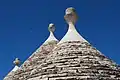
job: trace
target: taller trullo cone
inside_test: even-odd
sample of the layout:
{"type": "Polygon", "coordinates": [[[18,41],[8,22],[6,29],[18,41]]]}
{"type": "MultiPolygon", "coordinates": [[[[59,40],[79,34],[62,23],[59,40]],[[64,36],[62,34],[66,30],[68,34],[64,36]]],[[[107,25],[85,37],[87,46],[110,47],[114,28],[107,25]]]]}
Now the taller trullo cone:
{"type": "Polygon", "coordinates": [[[24,65],[21,69],[17,70],[14,76],[13,80],[120,80],[120,70],[117,64],[110,59],[105,56],[99,51],[95,48],[86,40],[79,34],[75,28],[75,24],[77,19],[77,15],[75,9],[71,7],[69,8],[67,8],[65,16],[64,16],[69,26],[68,32],[66,34],[57,45],[51,52],[52,53],[48,55],[41,61],[37,61],[36,64],[33,65],[36,67],[29,67],[27,64],[28,69],[26,70],[24,70],[24,65]],[[38,64],[40,65],[37,65],[38,64]],[[35,66],[36,65],[38,66],[35,66]]]}

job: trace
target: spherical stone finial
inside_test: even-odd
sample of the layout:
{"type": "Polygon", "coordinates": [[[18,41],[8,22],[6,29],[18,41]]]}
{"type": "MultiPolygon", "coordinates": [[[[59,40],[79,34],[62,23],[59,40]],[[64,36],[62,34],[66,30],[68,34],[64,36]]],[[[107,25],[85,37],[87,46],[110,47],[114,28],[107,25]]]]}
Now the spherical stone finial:
{"type": "Polygon", "coordinates": [[[12,62],[16,65],[19,65],[20,63],[20,62],[19,58],[16,58],[15,61],[12,62]]]}
{"type": "Polygon", "coordinates": [[[55,25],[52,23],[50,23],[48,29],[50,32],[54,32],[55,30],[55,25]]]}
{"type": "Polygon", "coordinates": [[[65,12],[65,16],[64,17],[67,22],[67,23],[71,23],[75,24],[78,18],[77,14],[74,8],[72,7],[68,8],[67,8],[65,12]]]}
{"type": "Polygon", "coordinates": [[[65,12],[67,16],[67,14],[72,14],[74,12],[75,13],[76,12],[74,8],[72,7],[68,7],[70,8],[67,8],[65,12]]]}
{"type": "Polygon", "coordinates": [[[50,32],[50,34],[46,41],[43,43],[44,45],[48,44],[52,44],[55,43],[55,45],[58,41],[54,35],[54,33],[53,33],[55,30],[55,25],[52,23],[50,23],[48,29],[50,32]]]}

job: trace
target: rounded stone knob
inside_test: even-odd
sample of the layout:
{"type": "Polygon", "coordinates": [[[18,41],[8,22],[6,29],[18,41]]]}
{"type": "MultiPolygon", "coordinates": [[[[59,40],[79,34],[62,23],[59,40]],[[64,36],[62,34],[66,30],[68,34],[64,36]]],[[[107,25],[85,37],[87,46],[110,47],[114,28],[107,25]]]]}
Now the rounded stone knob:
{"type": "Polygon", "coordinates": [[[78,18],[77,14],[74,8],[72,7],[68,8],[67,8],[65,12],[65,16],[64,17],[66,21],[68,24],[71,23],[75,24],[78,18]]]}
{"type": "Polygon", "coordinates": [[[68,8],[67,8],[65,12],[67,16],[68,15],[69,15],[76,12],[74,8],[72,7],[68,8]]]}
{"type": "Polygon", "coordinates": [[[55,25],[52,23],[50,23],[48,29],[50,32],[54,32],[55,30],[55,25]]]}
{"type": "Polygon", "coordinates": [[[19,65],[20,63],[20,61],[17,57],[14,62],[13,60],[13,62],[15,65],[19,65]]]}

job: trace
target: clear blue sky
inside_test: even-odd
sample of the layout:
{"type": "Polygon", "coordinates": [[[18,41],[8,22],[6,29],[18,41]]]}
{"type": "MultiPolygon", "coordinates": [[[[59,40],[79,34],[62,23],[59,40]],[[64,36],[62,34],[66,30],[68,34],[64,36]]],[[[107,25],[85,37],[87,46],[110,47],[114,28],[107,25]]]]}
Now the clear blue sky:
{"type": "Polygon", "coordinates": [[[63,37],[67,30],[67,25],[63,18],[64,14],[66,8],[71,6],[75,8],[79,16],[79,19],[76,25],[77,30],[81,33],[82,36],[86,39],[95,47],[108,57],[112,59],[117,63],[120,64],[120,0],[0,0],[0,80],[11,70],[14,66],[12,62],[17,56],[23,62],[45,41],[49,34],[48,29],[47,31],[48,25],[48,24],[52,22],[56,25],[56,29],[55,34],[59,40],[63,37]]]}

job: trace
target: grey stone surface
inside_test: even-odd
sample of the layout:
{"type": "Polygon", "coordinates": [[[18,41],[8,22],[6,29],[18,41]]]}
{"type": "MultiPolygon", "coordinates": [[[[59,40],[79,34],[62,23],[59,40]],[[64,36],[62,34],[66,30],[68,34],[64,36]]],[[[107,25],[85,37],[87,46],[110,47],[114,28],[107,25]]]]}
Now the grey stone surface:
{"type": "MultiPolygon", "coordinates": [[[[75,9],[70,7],[66,9],[66,14],[64,17],[69,26],[68,32],[66,34],[58,44],[57,46],[57,41],[53,34],[51,33],[49,38],[45,41],[45,45],[42,45],[33,55],[28,58],[18,70],[11,74],[7,76],[5,80],[120,80],[120,66],[104,55],[90,44],[77,32],[74,25],[77,19],[77,15],[75,9]],[[46,42],[47,40],[47,44],[46,42]],[[52,40],[54,41],[51,41],[52,40]]],[[[50,26],[50,31],[54,31],[54,25],[52,24],[49,25],[52,26],[52,30],[50,26]]]]}
{"type": "Polygon", "coordinates": [[[49,55],[52,51],[52,50],[56,45],[58,42],[56,41],[51,41],[46,44],[44,44],[33,53],[22,65],[19,70],[16,71],[16,73],[14,72],[13,71],[8,74],[4,79],[5,80],[26,80],[25,76],[21,76],[24,75],[28,76],[26,75],[32,75],[36,74],[37,71],[38,73],[39,68],[38,70],[39,64],[40,64],[44,61],[42,60],[47,56],[45,55],[49,55]],[[21,77],[18,76],[20,75],[14,75],[17,74],[15,73],[20,74],[21,77]],[[19,79],[17,78],[15,77],[19,77],[19,79]]]}
{"type": "Polygon", "coordinates": [[[12,80],[120,80],[120,70],[117,64],[110,59],[105,56],[99,51],[88,43],[87,42],[73,41],[71,42],[65,42],[56,46],[54,49],[53,49],[50,44],[49,46],[47,45],[46,47],[48,51],[41,50],[40,54],[30,58],[32,59],[27,61],[21,66],[21,68],[14,73],[14,78],[13,76],[12,80]],[[42,55],[45,54],[47,55],[42,55]]]}

